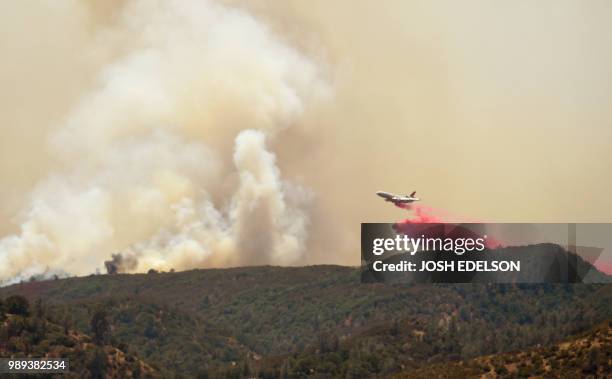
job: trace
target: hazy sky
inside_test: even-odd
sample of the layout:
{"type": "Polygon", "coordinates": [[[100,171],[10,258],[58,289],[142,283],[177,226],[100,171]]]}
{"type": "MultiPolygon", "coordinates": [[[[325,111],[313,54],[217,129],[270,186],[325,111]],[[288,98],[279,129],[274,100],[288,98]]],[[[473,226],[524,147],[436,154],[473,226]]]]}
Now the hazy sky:
{"type": "Polygon", "coordinates": [[[316,120],[324,123],[330,137],[328,144],[337,154],[325,151],[332,167],[319,167],[316,175],[329,174],[324,182],[333,182],[337,192],[347,194],[340,206],[364,220],[393,218],[396,209],[386,209],[371,201],[371,191],[379,188],[407,192],[416,189],[428,204],[470,217],[509,221],[610,221],[612,202],[608,201],[612,162],[612,122],[611,27],[607,21],[612,14],[610,2],[522,2],[470,1],[460,4],[456,2],[386,2],[329,5],[321,1],[318,8],[294,6],[282,12],[285,18],[297,17],[304,29],[318,36],[330,57],[338,86],[337,97],[326,114],[316,120]],[[343,185],[335,186],[337,176],[343,185]]]}
{"type": "MultiPolygon", "coordinates": [[[[282,127],[273,129],[267,143],[284,180],[288,180],[310,192],[307,251],[297,263],[321,263],[357,264],[360,222],[394,222],[409,215],[374,196],[376,190],[404,193],[415,191],[443,219],[510,222],[612,222],[612,202],[609,195],[612,176],[612,4],[608,1],[338,1],[223,1],[227,7],[240,9],[266,28],[265,46],[279,43],[297,53],[279,52],[278,59],[299,54],[304,56],[304,71],[297,73],[288,68],[289,81],[322,79],[330,88],[325,96],[310,96],[314,89],[298,84],[299,112],[280,113],[282,127]]],[[[41,183],[67,166],[55,161],[48,142],[93,90],[104,70],[135,49],[130,40],[147,21],[129,22],[124,8],[129,1],[65,1],[0,2],[0,123],[0,237],[18,233],[41,183]]],[[[241,128],[262,128],[257,124],[228,130],[226,120],[200,130],[198,125],[212,122],[209,114],[184,111],[163,115],[165,122],[194,124],[182,135],[203,141],[220,155],[221,166],[231,164],[233,140],[241,128]]],[[[215,204],[221,203],[233,196],[222,188],[208,189],[215,204]]],[[[183,21],[169,18],[157,24],[169,28],[183,21]]],[[[131,234],[112,246],[118,248],[130,243],[131,234]]],[[[265,61],[251,71],[257,76],[260,68],[277,63],[265,61]]],[[[181,91],[181,101],[200,102],[181,91]]],[[[200,70],[198,74],[216,76],[215,70],[200,70]]],[[[152,9],[161,3],[142,2],[152,9]]],[[[229,38],[244,38],[243,34],[229,34],[229,38]]],[[[239,115],[230,122],[243,122],[239,115]]]]}
{"type": "Polygon", "coordinates": [[[582,2],[578,1],[466,1],[307,2],[291,1],[282,3],[254,2],[250,5],[298,38],[308,37],[307,42],[323,50],[333,72],[336,86],[336,99],[309,121],[325,134],[326,141],[314,147],[291,146],[281,150],[283,156],[302,152],[308,159],[288,161],[317,191],[324,213],[331,214],[337,225],[351,225],[355,234],[360,222],[389,222],[402,217],[402,211],[382,203],[372,195],[377,189],[405,193],[416,190],[425,203],[449,218],[506,222],[611,222],[612,207],[608,192],[612,183],[612,27],[608,21],[612,14],[612,3],[605,1],[582,2]]]}

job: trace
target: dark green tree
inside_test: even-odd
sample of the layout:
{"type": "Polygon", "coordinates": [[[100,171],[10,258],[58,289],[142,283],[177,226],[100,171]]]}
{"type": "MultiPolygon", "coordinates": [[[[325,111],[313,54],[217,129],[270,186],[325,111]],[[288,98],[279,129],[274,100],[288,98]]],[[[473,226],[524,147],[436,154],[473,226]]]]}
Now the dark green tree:
{"type": "Polygon", "coordinates": [[[106,377],[107,365],[107,355],[102,347],[98,347],[93,354],[87,365],[87,368],[90,372],[92,379],[102,379],[106,377]]]}
{"type": "Polygon", "coordinates": [[[98,309],[93,315],[90,322],[91,331],[92,331],[95,343],[99,345],[103,345],[108,339],[110,335],[110,325],[107,319],[106,312],[102,309],[98,309]]]}
{"type": "Polygon", "coordinates": [[[34,305],[34,312],[36,317],[39,318],[43,318],[44,314],[44,306],[41,299],[36,299],[34,305]]]}
{"type": "Polygon", "coordinates": [[[29,314],[29,303],[25,297],[18,295],[7,297],[5,307],[7,312],[12,314],[26,316],[29,314]]]}
{"type": "Polygon", "coordinates": [[[153,317],[149,317],[146,322],[145,328],[144,330],[144,334],[147,338],[152,339],[157,338],[159,334],[156,326],[153,317]]]}
{"type": "Polygon", "coordinates": [[[68,335],[73,323],[72,318],[68,312],[66,312],[64,317],[62,321],[62,324],[65,336],[66,335],[68,335]]]}
{"type": "Polygon", "coordinates": [[[250,367],[248,361],[248,359],[245,359],[242,370],[242,375],[245,379],[246,378],[250,377],[251,372],[250,367]]]}
{"type": "Polygon", "coordinates": [[[204,369],[200,369],[200,372],[199,370],[196,376],[196,379],[209,379],[209,377],[208,370],[204,369]]]}

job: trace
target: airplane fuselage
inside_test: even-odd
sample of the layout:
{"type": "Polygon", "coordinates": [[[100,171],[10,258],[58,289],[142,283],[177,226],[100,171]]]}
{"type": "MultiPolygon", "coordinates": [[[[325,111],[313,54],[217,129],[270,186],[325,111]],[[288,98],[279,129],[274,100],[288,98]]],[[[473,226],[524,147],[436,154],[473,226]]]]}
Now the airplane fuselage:
{"type": "Polygon", "coordinates": [[[418,198],[414,197],[415,192],[414,192],[410,195],[403,196],[390,193],[382,191],[379,191],[375,193],[381,197],[385,199],[385,201],[392,202],[395,204],[406,204],[421,200],[418,198]]]}

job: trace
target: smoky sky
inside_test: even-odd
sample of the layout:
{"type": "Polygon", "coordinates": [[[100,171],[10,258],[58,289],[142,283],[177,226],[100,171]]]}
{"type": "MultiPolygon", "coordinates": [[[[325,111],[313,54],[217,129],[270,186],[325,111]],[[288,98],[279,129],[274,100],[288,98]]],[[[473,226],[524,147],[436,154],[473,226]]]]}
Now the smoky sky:
{"type": "Polygon", "coordinates": [[[92,272],[115,254],[137,259],[131,271],[259,264],[357,263],[360,222],[391,222],[406,218],[407,212],[379,201],[373,194],[378,190],[406,193],[416,190],[427,206],[443,210],[446,218],[510,222],[606,222],[612,209],[609,201],[612,87],[609,19],[612,5],[604,1],[493,2],[411,1],[366,2],[170,1],[132,1],[90,2],[6,2],[0,5],[0,46],[4,57],[0,65],[0,129],[0,280],[63,269],[75,275],[92,272]]]}

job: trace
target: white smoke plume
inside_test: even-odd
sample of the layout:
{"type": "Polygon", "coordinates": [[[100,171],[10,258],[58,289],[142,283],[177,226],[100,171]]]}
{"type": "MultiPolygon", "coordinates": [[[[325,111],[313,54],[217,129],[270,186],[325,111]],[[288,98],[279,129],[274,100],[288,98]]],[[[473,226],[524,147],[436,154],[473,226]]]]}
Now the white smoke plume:
{"type": "Polygon", "coordinates": [[[100,269],[111,255],[117,271],[142,272],[152,268],[161,270],[253,264],[293,264],[303,256],[307,234],[309,191],[282,179],[275,158],[266,143],[279,129],[290,126],[308,106],[326,97],[330,91],[319,65],[275,35],[262,23],[244,11],[205,1],[168,1],[136,0],[127,2],[116,19],[96,35],[92,52],[105,55],[109,61],[99,70],[94,88],[82,97],[52,135],[48,144],[55,169],[34,188],[16,221],[20,232],[0,239],[0,281],[6,283],[43,273],[66,272],[79,276],[100,269]],[[233,161],[226,159],[233,149],[233,161]]]}

